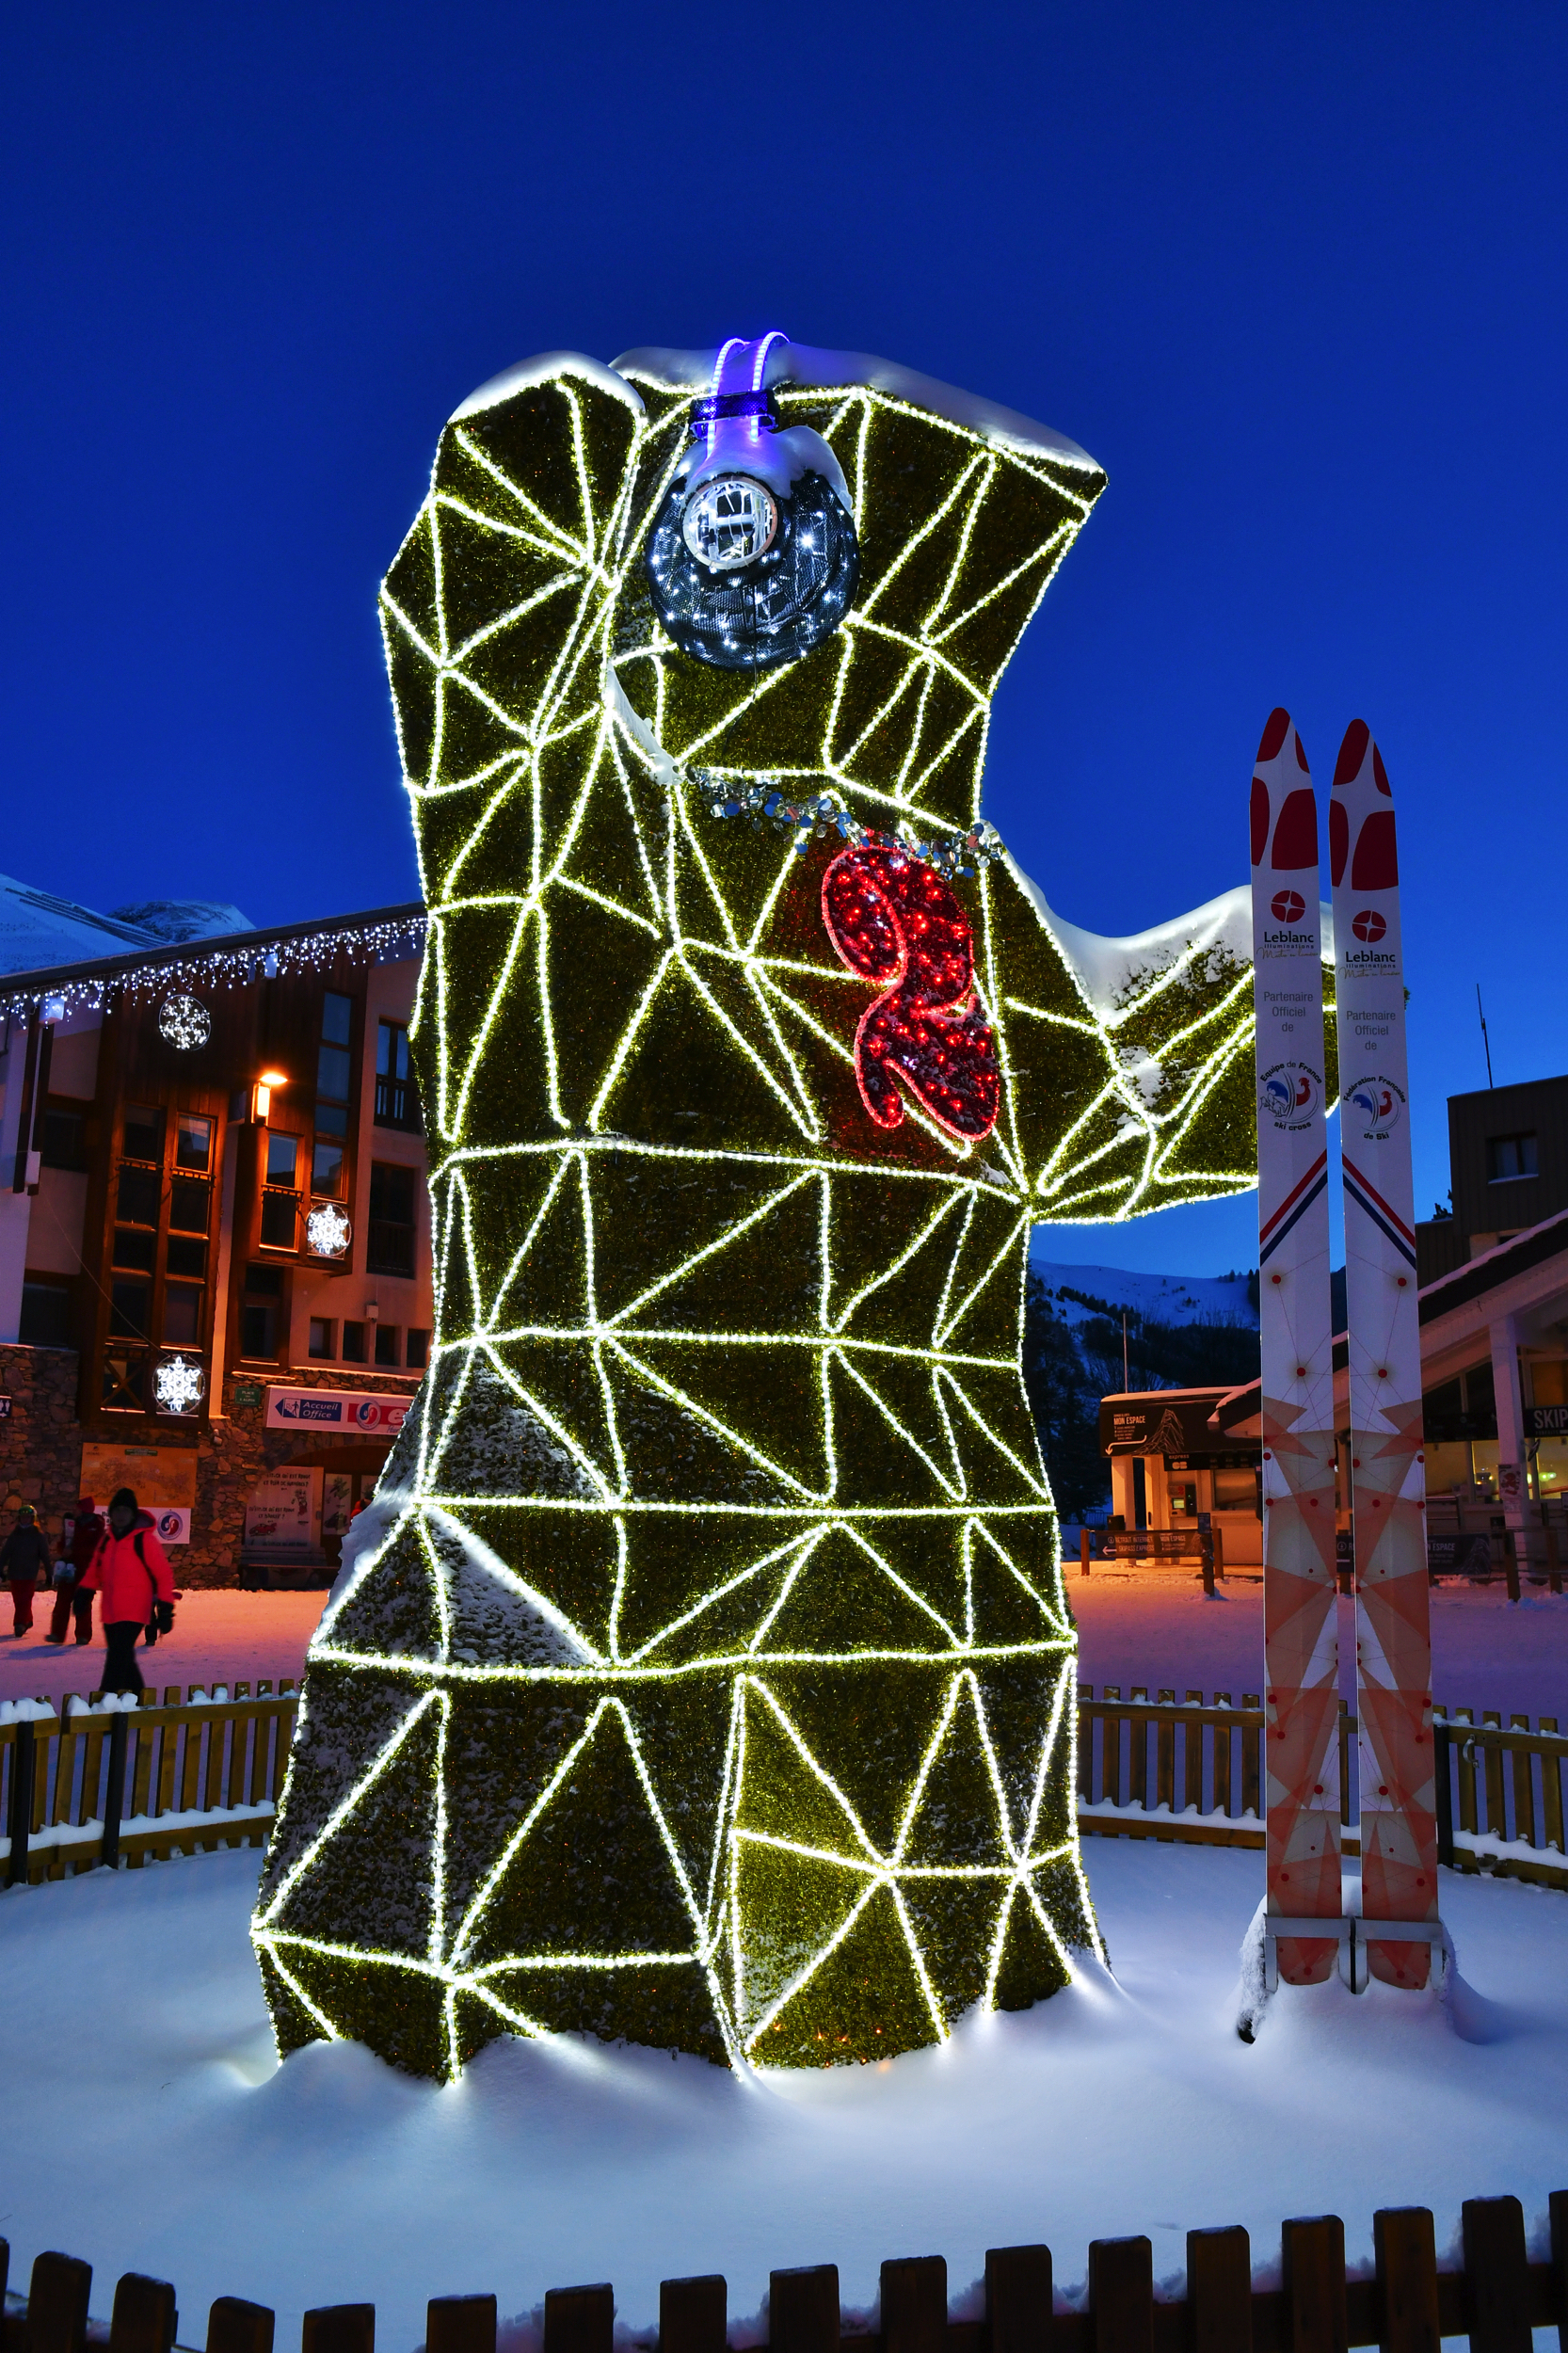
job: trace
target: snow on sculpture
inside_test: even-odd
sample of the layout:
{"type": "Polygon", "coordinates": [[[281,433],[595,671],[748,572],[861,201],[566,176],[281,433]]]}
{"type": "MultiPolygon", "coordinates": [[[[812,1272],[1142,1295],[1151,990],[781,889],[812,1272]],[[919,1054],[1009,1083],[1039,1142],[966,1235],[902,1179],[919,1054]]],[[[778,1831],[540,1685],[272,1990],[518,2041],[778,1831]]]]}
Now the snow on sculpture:
{"type": "Polygon", "coordinates": [[[812,351],[775,337],[712,354],[547,355],[465,401],[441,437],[429,495],[384,584],[384,633],[430,922],[413,1042],[430,1146],[438,1286],[430,1368],[317,1634],[253,1929],[280,2047],[353,2036],[409,2071],[446,2078],[492,2036],[573,2029],[765,2065],[864,2060],[940,2040],[973,2004],[1017,2009],[1059,1989],[1098,1940],[1076,1847],[1074,1637],[1054,1513],[1018,1372],[1029,1229],[1050,1216],[1115,1219],[1255,1181],[1245,892],[1137,941],[1101,941],[1060,922],[978,821],[989,700],[1014,647],[1104,484],[1083,451],[1027,420],[863,355],[812,351]]]}

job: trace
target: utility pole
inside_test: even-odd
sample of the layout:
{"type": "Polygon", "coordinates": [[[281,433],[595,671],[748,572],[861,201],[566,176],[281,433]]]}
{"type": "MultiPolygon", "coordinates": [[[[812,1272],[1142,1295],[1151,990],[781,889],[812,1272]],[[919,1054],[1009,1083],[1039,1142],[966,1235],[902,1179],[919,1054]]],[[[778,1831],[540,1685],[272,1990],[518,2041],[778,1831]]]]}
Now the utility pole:
{"type": "Polygon", "coordinates": [[[1479,1014],[1488,1073],[1488,1090],[1495,1088],[1490,1054],[1489,1039],[1479,981],[1476,985],[1479,1014]]]}

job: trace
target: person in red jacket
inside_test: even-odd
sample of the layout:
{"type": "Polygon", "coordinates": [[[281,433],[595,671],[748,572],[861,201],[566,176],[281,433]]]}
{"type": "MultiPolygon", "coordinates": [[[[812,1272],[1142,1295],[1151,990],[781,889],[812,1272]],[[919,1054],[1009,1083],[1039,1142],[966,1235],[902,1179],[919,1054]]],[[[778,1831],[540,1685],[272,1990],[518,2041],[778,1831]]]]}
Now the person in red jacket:
{"type": "Polygon", "coordinates": [[[102,1689],[106,1692],[140,1692],[145,1687],[135,1655],[137,1636],[152,1622],[167,1634],[173,1625],[173,1588],[171,1571],[154,1530],[152,1515],[140,1510],[133,1491],[122,1486],[110,1500],[107,1527],[77,1588],[78,1593],[101,1593],[101,1617],[108,1653],[102,1689]]]}

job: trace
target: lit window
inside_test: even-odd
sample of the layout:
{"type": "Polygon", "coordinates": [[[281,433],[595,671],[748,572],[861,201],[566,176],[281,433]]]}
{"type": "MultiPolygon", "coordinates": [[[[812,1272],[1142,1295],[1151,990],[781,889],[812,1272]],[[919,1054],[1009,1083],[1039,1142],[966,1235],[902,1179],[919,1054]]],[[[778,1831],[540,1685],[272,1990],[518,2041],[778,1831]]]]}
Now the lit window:
{"type": "Polygon", "coordinates": [[[293,1187],[296,1181],[298,1142],[295,1136],[269,1133],[267,1140],[265,1182],[271,1186],[293,1187]]]}
{"type": "Polygon", "coordinates": [[[206,1117],[183,1113],[178,1116],[176,1155],[177,1164],[183,1169],[206,1172],[211,1163],[213,1121],[206,1117]]]}
{"type": "Polygon", "coordinates": [[[406,1025],[382,1019],[378,1025],[375,1115],[376,1125],[420,1132],[422,1128],[421,1110],[411,1069],[410,1048],[406,1025]]]}

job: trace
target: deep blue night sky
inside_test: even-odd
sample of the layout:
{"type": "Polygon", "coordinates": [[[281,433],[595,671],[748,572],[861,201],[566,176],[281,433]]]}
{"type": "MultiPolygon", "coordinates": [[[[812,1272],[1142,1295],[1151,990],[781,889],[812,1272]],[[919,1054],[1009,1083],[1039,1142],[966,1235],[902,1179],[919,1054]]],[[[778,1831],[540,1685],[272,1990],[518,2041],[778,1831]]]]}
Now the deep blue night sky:
{"type": "MultiPolygon", "coordinates": [[[[1484,1082],[1473,984],[1483,980],[1499,1080],[1564,1068],[1564,222],[1568,19],[1551,5],[908,7],[708,10],[379,4],[8,11],[0,38],[0,175],[7,251],[3,871],[102,907],[151,893],[233,898],[260,923],[389,903],[416,890],[375,624],[375,585],[418,504],[440,423],[471,387],[533,349],[711,344],[777,324],[806,343],[875,350],[1040,417],[1086,445],[1112,484],[1000,690],[987,811],[1063,914],[1103,932],[1136,930],[1243,879],[1249,759],[1270,707],[1289,705],[1325,791],[1344,724],[1365,715],[1383,745],[1401,814],[1420,1209],[1447,1184],[1443,1096],[1484,1082]]],[[[1059,1254],[1200,1272],[1251,1257],[1251,1201],[1064,1245],[1059,1254]]]]}

